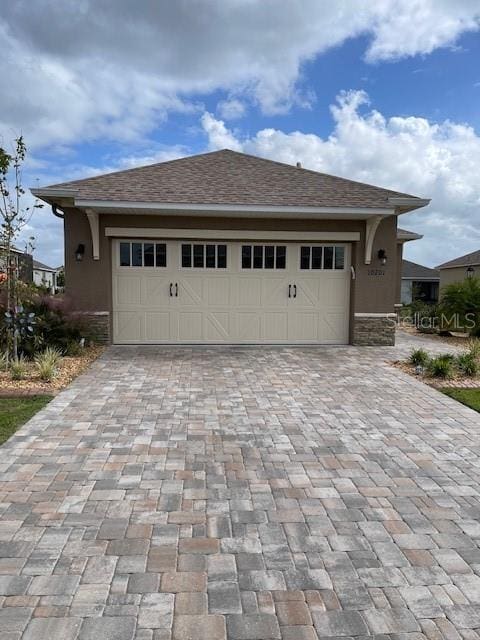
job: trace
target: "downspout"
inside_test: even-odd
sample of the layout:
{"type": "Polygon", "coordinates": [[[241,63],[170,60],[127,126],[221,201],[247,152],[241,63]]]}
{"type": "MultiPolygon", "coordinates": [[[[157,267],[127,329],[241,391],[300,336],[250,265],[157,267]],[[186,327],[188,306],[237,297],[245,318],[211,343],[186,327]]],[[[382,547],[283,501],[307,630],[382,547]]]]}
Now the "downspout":
{"type": "Polygon", "coordinates": [[[52,213],[57,217],[61,219],[64,219],[64,213],[59,211],[58,209],[58,205],[57,204],[53,204],[51,205],[52,211],[52,213]]]}

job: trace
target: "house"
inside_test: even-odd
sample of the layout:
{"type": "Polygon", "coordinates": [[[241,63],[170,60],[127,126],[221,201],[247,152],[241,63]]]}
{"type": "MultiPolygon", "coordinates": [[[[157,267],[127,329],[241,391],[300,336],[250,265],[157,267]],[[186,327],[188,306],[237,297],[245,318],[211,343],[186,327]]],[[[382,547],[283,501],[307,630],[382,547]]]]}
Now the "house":
{"type": "Polygon", "coordinates": [[[434,303],[438,302],[440,275],[439,271],[404,259],[402,264],[401,287],[401,303],[408,305],[415,301],[421,301],[427,303],[434,303]]]}
{"type": "Polygon", "coordinates": [[[75,309],[89,319],[98,336],[117,344],[394,344],[394,307],[400,284],[398,255],[405,240],[397,236],[397,217],[426,205],[430,201],[413,196],[229,150],[223,150],[31,190],[33,194],[51,205],[54,213],[64,219],[66,293],[75,309]]]}
{"type": "Polygon", "coordinates": [[[57,270],[42,263],[35,260],[33,260],[33,282],[38,286],[42,286],[48,288],[51,293],[55,293],[56,288],[56,284],[57,270]]]}
{"type": "Polygon", "coordinates": [[[480,277],[480,250],[478,250],[473,252],[449,261],[442,264],[437,267],[440,273],[440,290],[451,283],[463,281],[466,277],[480,277]]]}
{"type": "MultiPolygon", "coordinates": [[[[20,280],[26,283],[33,283],[33,259],[32,255],[15,247],[12,247],[11,252],[11,263],[17,270],[19,280],[20,280]]],[[[0,273],[5,274],[7,273],[7,255],[6,248],[0,245],[0,273]]]]}

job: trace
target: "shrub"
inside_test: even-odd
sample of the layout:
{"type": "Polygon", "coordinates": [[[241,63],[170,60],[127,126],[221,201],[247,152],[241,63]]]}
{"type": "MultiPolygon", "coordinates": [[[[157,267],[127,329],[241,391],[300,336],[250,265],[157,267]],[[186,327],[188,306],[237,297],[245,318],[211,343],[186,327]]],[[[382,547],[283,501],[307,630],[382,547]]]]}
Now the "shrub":
{"type": "Polygon", "coordinates": [[[57,366],[62,356],[61,352],[57,349],[53,347],[47,347],[42,353],[36,356],[35,362],[39,376],[44,382],[51,382],[55,376],[57,371],[57,366]]]}
{"type": "Polygon", "coordinates": [[[55,347],[47,347],[40,356],[45,362],[50,362],[54,366],[58,365],[62,357],[62,352],[55,347]]]}
{"type": "Polygon", "coordinates": [[[469,341],[467,348],[467,352],[472,355],[472,357],[476,359],[476,360],[480,359],[480,339],[479,339],[474,338],[469,341]]]}
{"type": "Polygon", "coordinates": [[[465,353],[461,354],[457,357],[456,362],[459,371],[465,375],[470,377],[474,377],[478,374],[480,367],[474,355],[470,351],[465,353]]]}
{"type": "Polygon", "coordinates": [[[36,365],[38,373],[41,380],[47,382],[51,382],[55,376],[56,372],[56,369],[52,362],[48,360],[36,359],[36,365]]]}
{"type": "Polygon", "coordinates": [[[433,377],[444,378],[444,379],[452,377],[454,370],[454,363],[455,357],[451,354],[442,354],[431,359],[428,364],[428,373],[433,377]]]}
{"type": "Polygon", "coordinates": [[[425,367],[429,361],[429,356],[427,352],[423,349],[416,349],[411,352],[409,357],[409,361],[412,365],[425,367]]]}
{"type": "Polygon", "coordinates": [[[78,356],[82,352],[82,348],[79,341],[72,341],[67,344],[64,355],[72,357],[78,356]]]}
{"type": "Polygon", "coordinates": [[[14,380],[21,380],[25,378],[27,374],[28,370],[27,363],[23,355],[18,358],[10,363],[10,368],[11,378],[14,380]]]}
{"type": "Polygon", "coordinates": [[[453,325],[459,325],[452,328],[464,328],[473,336],[480,335],[480,278],[467,278],[460,282],[453,283],[445,287],[442,291],[441,307],[444,314],[454,318],[453,325]]]}

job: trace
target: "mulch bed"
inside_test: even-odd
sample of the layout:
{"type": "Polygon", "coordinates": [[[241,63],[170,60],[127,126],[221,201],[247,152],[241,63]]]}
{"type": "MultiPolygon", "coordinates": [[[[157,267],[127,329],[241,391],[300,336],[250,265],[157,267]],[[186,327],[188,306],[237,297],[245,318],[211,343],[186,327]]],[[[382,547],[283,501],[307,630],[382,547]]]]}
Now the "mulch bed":
{"type": "Polygon", "coordinates": [[[99,357],[104,350],[104,347],[96,345],[94,346],[86,347],[79,356],[64,356],[60,362],[57,373],[54,379],[50,382],[45,382],[40,379],[36,372],[35,365],[32,363],[27,366],[29,370],[26,378],[22,380],[12,380],[9,372],[4,371],[0,371],[0,397],[24,396],[47,395],[55,395],[64,388],[75,378],[79,375],[95,360],[99,357]]]}
{"type": "Polygon", "coordinates": [[[397,361],[392,363],[395,367],[409,374],[421,381],[435,388],[463,388],[467,389],[480,388],[480,376],[474,377],[475,378],[456,375],[447,379],[431,377],[425,374],[417,374],[415,371],[415,366],[403,361],[397,361]]]}

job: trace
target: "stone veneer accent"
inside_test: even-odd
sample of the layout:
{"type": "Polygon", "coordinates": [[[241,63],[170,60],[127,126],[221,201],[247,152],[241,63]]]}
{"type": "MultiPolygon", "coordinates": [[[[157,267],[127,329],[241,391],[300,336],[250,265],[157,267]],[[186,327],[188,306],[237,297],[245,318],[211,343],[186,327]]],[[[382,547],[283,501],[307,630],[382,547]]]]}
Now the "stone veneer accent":
{"type": "Polygon", "coordinates": [[[78,315],[85,323],[88,328],[89,335],[101,344],[109,344],[111,340],[110,335],[110,314],[107,310],[102,312],[79,312],[78,315]]]}
{"type": "Polygon", "coordinates": [[[364,314],[355,315],[353,322],[353,344],[359,346],[393,346],[395,343],[395,314],[377,315],[379,316],[364,314]]]}

